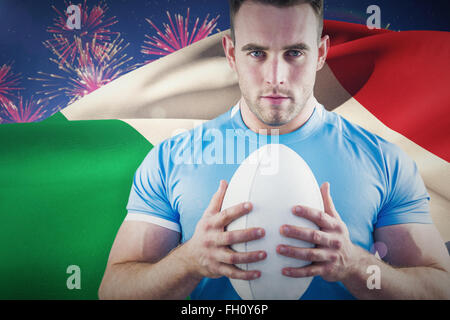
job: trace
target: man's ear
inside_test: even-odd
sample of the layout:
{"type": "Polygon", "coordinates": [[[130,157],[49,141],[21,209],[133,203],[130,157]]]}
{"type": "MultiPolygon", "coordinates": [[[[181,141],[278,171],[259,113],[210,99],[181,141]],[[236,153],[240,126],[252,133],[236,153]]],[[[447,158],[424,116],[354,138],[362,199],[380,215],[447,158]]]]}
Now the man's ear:
{"type": "Polygon", "coordinates": [[[235,50],[234,44],[230,36],[229,35],[225,35],[222,39],[222,45],[224,49],[225,55],[227,59],[229,66],[235,71],[236,71],[236,67],[235,50]]]}
{"type": "Polygon", "coordinates": [[[324,65],[326,61],[327,56],[330,46],[330,39],[328,35],[324,35],[321,39],[319,45],[319,50],[317,67],[317,71],[321,70],[324,65]]]}

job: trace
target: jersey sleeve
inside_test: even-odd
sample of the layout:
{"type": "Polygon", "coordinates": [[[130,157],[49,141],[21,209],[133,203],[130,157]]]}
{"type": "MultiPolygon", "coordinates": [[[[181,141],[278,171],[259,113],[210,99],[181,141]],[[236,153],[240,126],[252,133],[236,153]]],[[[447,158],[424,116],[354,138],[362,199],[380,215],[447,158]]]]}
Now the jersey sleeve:
{"type": "Polygon", "coordinates": [[[168,156],[168,151],[164,149],[165,145],[162,143],[155,146],[147,155],[136,171],[134,176],[128,203],[126,207],[128,213],[125,220],[142,221],[156,224],[175,231],[180,232],[179,214],[172,208],[168,195],[167,175],[166,173],[165,162],[168,156]]]}
{"type": "Polygon", "coordinates": [[[398,147],[393,144],[387,142],[383,142],[382,148],[384,152],[386,181],[386,193],[384,201],[377,217],[376,228],[391,225],[409,223],[418,223],[431,224],[432,220],[429,211],[429,203],[430,197],[416,165],[414,161],[404,152],[398,147]]]}

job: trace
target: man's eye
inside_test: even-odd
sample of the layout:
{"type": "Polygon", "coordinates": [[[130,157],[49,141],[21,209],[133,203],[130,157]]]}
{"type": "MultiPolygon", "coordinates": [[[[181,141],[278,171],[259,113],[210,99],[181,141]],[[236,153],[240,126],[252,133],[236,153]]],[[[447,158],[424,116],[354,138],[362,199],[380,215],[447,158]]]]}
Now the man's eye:
{"type": "Polygon", "coordinates": [[[289,50],[287,53],[288,56],[291,57],[299,57],[303,55],[304,54],[300,51],[296,50],[289,50]]]}
{"type": "Polygon", "coordinates": [[[249,53],[252,57],[259,58],[264,56],[264,52],[262,51],[253,51],[249,53]]]}

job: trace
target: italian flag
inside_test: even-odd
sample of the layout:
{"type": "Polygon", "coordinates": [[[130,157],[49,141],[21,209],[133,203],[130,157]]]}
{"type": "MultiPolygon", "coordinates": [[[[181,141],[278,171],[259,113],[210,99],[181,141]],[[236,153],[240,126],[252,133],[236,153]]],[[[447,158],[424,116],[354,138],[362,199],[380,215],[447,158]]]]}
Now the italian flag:
{"type": "MultiPolygon", "coordinates": [[[[0,124],[0,244],[0,289],[0,299],[95,299],[115,235],[126,214],[126,207],[134,173],[145,156],[155,144],[183,130],[187,130],[228,110],[240,97],[235,76],[227,66],[220,43],[222,34],[217,34],[125,75],[69,106],[54,116],[38,123],[0,124]],[[71,266],[79,266],[80,282],[76,284],[71,266]]],[[[431,212],[433,220],[445,241],[450,241],[450,141],[449,136],[450,76],[450,33],[431,31],[394,32],[386,30],[368,30],[365,26],[326,20],[324,32],[330,35],[332,45],[325,68],[318,73],[315,93],[318,100],[331,110],[400,146],[416,161],[431,196],[431,212]]]]}

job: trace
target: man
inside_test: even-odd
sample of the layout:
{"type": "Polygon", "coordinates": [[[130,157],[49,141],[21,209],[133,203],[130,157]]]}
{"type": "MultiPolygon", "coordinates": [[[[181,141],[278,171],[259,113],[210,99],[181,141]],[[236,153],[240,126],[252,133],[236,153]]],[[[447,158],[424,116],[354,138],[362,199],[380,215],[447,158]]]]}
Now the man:
{"type": "Polygon", "coordinates": [[[313,262],[309,266],[301,268],[284,268],[279,272],[288,277],[315,277],[302,299],[365,299],[450,298],[449,258],[442,240],[430,219],[428,207],[429,197],[414,163],[397,147],[326,110],[314,99],[313,90],[316,73],[324,65],[329,47],[329,36],[322,36],[323,1],[230,0],[232,35],[223,37],[223,45],[229,65],[237,74],[242,97],[238,104],[225,114],[194,129],[166,140],[152,149],[136,172],[128,205],[128,215],[116,237],[99,292],[100,298],[160,299],[183,299],[189,295],[194,299],[239,299],[228,278],[251,280],[262,276],[259,270],[239,270],[234,264],[264,260],[268,253],[264,251],[238,253],[229,249],[231,244],[251,241],[264,237],[265,230],[258,228],[226,232],[225,228],[231,221],[251,212],[252,203],[245,203],[221,210],[222,202],[229,181],[240,163],[250,151],[237,155],[238,160],[230,162],[227,153],[235,153],[234,139],[244,139],[250,150],[265,143],[263,138],[275,138],[301,155],[309,165],[320,184],[324,205],[324,212],[300,206],[293,207],[291,213],[314,221],[320,227],[319,231],[293,226],[279,226],[282,235],[314,243],[316,247],[309,250],[278,244],[277,254],[313,262]],[[381,273],[382,289],[372,290],[367,286],[368,266],[377,266],[381,273]],[[368,251],[375,242],[383,242],[387,248],[386,263],[378,259],[368,251]],[[222,138],[224,148],[210,148],[222,138]],[[228,138],[229,131],[237,134],[228,138]]]}

